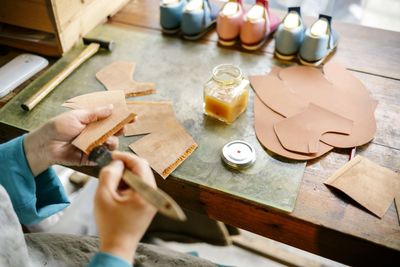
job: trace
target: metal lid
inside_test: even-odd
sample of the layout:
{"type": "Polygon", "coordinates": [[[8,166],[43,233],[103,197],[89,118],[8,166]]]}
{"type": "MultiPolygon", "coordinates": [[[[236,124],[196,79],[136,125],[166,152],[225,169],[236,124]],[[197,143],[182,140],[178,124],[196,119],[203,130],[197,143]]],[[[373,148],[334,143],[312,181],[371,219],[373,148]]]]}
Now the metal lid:
{"type": "Polygon", "coordinates": [[[235,140],[228,143],[223,147],[222,152],[222,158],[225,163],[229,166],[235,169],[242,169],[246,168],[250,166],[255,162],[256,158],[255,149],[248,143],[242,140],[235,140]]]}

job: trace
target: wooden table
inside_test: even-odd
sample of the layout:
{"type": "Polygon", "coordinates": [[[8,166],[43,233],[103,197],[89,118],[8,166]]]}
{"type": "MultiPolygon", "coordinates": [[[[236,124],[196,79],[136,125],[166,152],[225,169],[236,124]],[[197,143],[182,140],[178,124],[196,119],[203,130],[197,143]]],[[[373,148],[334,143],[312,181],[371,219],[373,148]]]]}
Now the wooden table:
{"type": "MultiPolygon", "coordinates": [[[[323,182],[348,160],[349,150],[336,150],[321,158],[308,162],[294,211],[287,213],[222,193],[200,185],[171,177],[164,181],[159,180],[159,186],[173,196],[183,207],[206,214],[212,218],[240,228],[248,230],[284,243],[351,265],[394,265],[400,263],[400,227],[394,203],[382,219],[377,218],[346,196],[326,187],[323,182]]],[[[333,58],[341,62],[366,85],[372,96],[380,102],[376,112],[378,131],[372,142],[357,149],[357,153],[395,171],[400,172],[400,33],[392,32],[342,23],[334,22],[334,26],[341,36],[338,50],[333,58]]],[[[137,0],[131,2],[111,19],[110,23],[136,31],[160,32],[158,6],[159,0],[137,0]]],[[[21,134],[23,131],[10,125],[0,124],[0,139],[4,141],[21,134]]],[[[274,43],[270,40],[262,50],[254,53],[276,65],[277,61],[273,57],[274,43]]],[[[203,46],[216,46],[217,37],[214,31],[199,41],[203,46]]],[[[93,169],[82,169],[88,173],[93,173],[93,169]]],[[[241,48],[234,46],[232,53],[241,48]]],[[[310,25],[310,20],[306,19],[306,23],[310,25]]]]}

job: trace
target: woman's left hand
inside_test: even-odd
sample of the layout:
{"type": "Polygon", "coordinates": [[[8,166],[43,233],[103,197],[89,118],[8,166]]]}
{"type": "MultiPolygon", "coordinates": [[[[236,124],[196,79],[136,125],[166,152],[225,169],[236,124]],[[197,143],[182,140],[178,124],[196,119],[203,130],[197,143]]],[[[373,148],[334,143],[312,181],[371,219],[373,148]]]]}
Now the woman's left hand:
{"type": "MultiPolygon", "coordinates": [[[[64,113],[54,118],[36,130],[30,133],[25,137],[24,144],[25,154],[30,167],[34,176],[36,176],[54,164],[71,165],[89,165],[88,156],[71,144],[71,143],[85,128],[90,123],[107,118],[112,114],[113,105],[101,107],[94,109],[87,109],[75,110],[64,113]]],[[[110,150],[115,150],[118,146],[118,137],[112,136],[105,142],[110,150]]]]}

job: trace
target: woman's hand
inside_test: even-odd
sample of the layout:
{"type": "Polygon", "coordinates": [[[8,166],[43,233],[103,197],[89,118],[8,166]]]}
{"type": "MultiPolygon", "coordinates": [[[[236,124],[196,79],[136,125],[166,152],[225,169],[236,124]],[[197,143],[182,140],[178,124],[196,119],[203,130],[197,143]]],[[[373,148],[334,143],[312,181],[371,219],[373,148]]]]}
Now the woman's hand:
{"type": "Polygon", "coordinates": [[[99,178],[99,185],[96,192],[95,199],[95,216],[101,242],[100,247],[100,251],[105,252],[121,257],[129,262],[133,261],[135,251],[140,240],[144,234],[150,223],[156,213],[156,209],[140,197],[138,193],[129,187],[121,180],[124,168],[128,168],[134,173],[141,177],[147,183],[155,188],[157,188],[153,174],[147,162],[131,153],[113,152],[113,161],[101,170],[99,178]]]}
{"type": "MultiPolygon", "coordinates": [[[[94,109],[87,109],[75,110],[64,113],[54,118],[36,130],[30,133],[25,137],[24,144],[25,155],[34,176],[36,176],[54,164],[73,165],[89,165],[88,157],[81,151],[72,145],[71,143],[85,128],[90,123],[107,118],[112,114],[113,106],[110,105],[94,109]]],[[[113,136],[108,139],[106,143],[111,150],[118,148],[118,138],[113,136]]]]}

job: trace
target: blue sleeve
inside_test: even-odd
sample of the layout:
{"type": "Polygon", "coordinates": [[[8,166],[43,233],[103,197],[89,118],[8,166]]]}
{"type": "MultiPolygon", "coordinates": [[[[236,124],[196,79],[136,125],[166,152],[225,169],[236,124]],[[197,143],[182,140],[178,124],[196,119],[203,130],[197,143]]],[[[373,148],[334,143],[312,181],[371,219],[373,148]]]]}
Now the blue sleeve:
{"type": "Polygon", "coordinates": [[[23,144],[24,136],[22,136],[0,145],[0,183],[6,190],[10,197],[15,211],[21,223],[26,225],[35,224],[44,219],[54,214],[68,206],[69,202],[63,187],[52,167],[48,169],[34,178],[25,156],[24,148],[23,144]]]}
{"type": "Polygon", "coordinates": [[[134,266],[119,257],[107,253],[101,252],[99,252],[93,257],[91,261],[87,267],[131,267],[134,266]]]}

